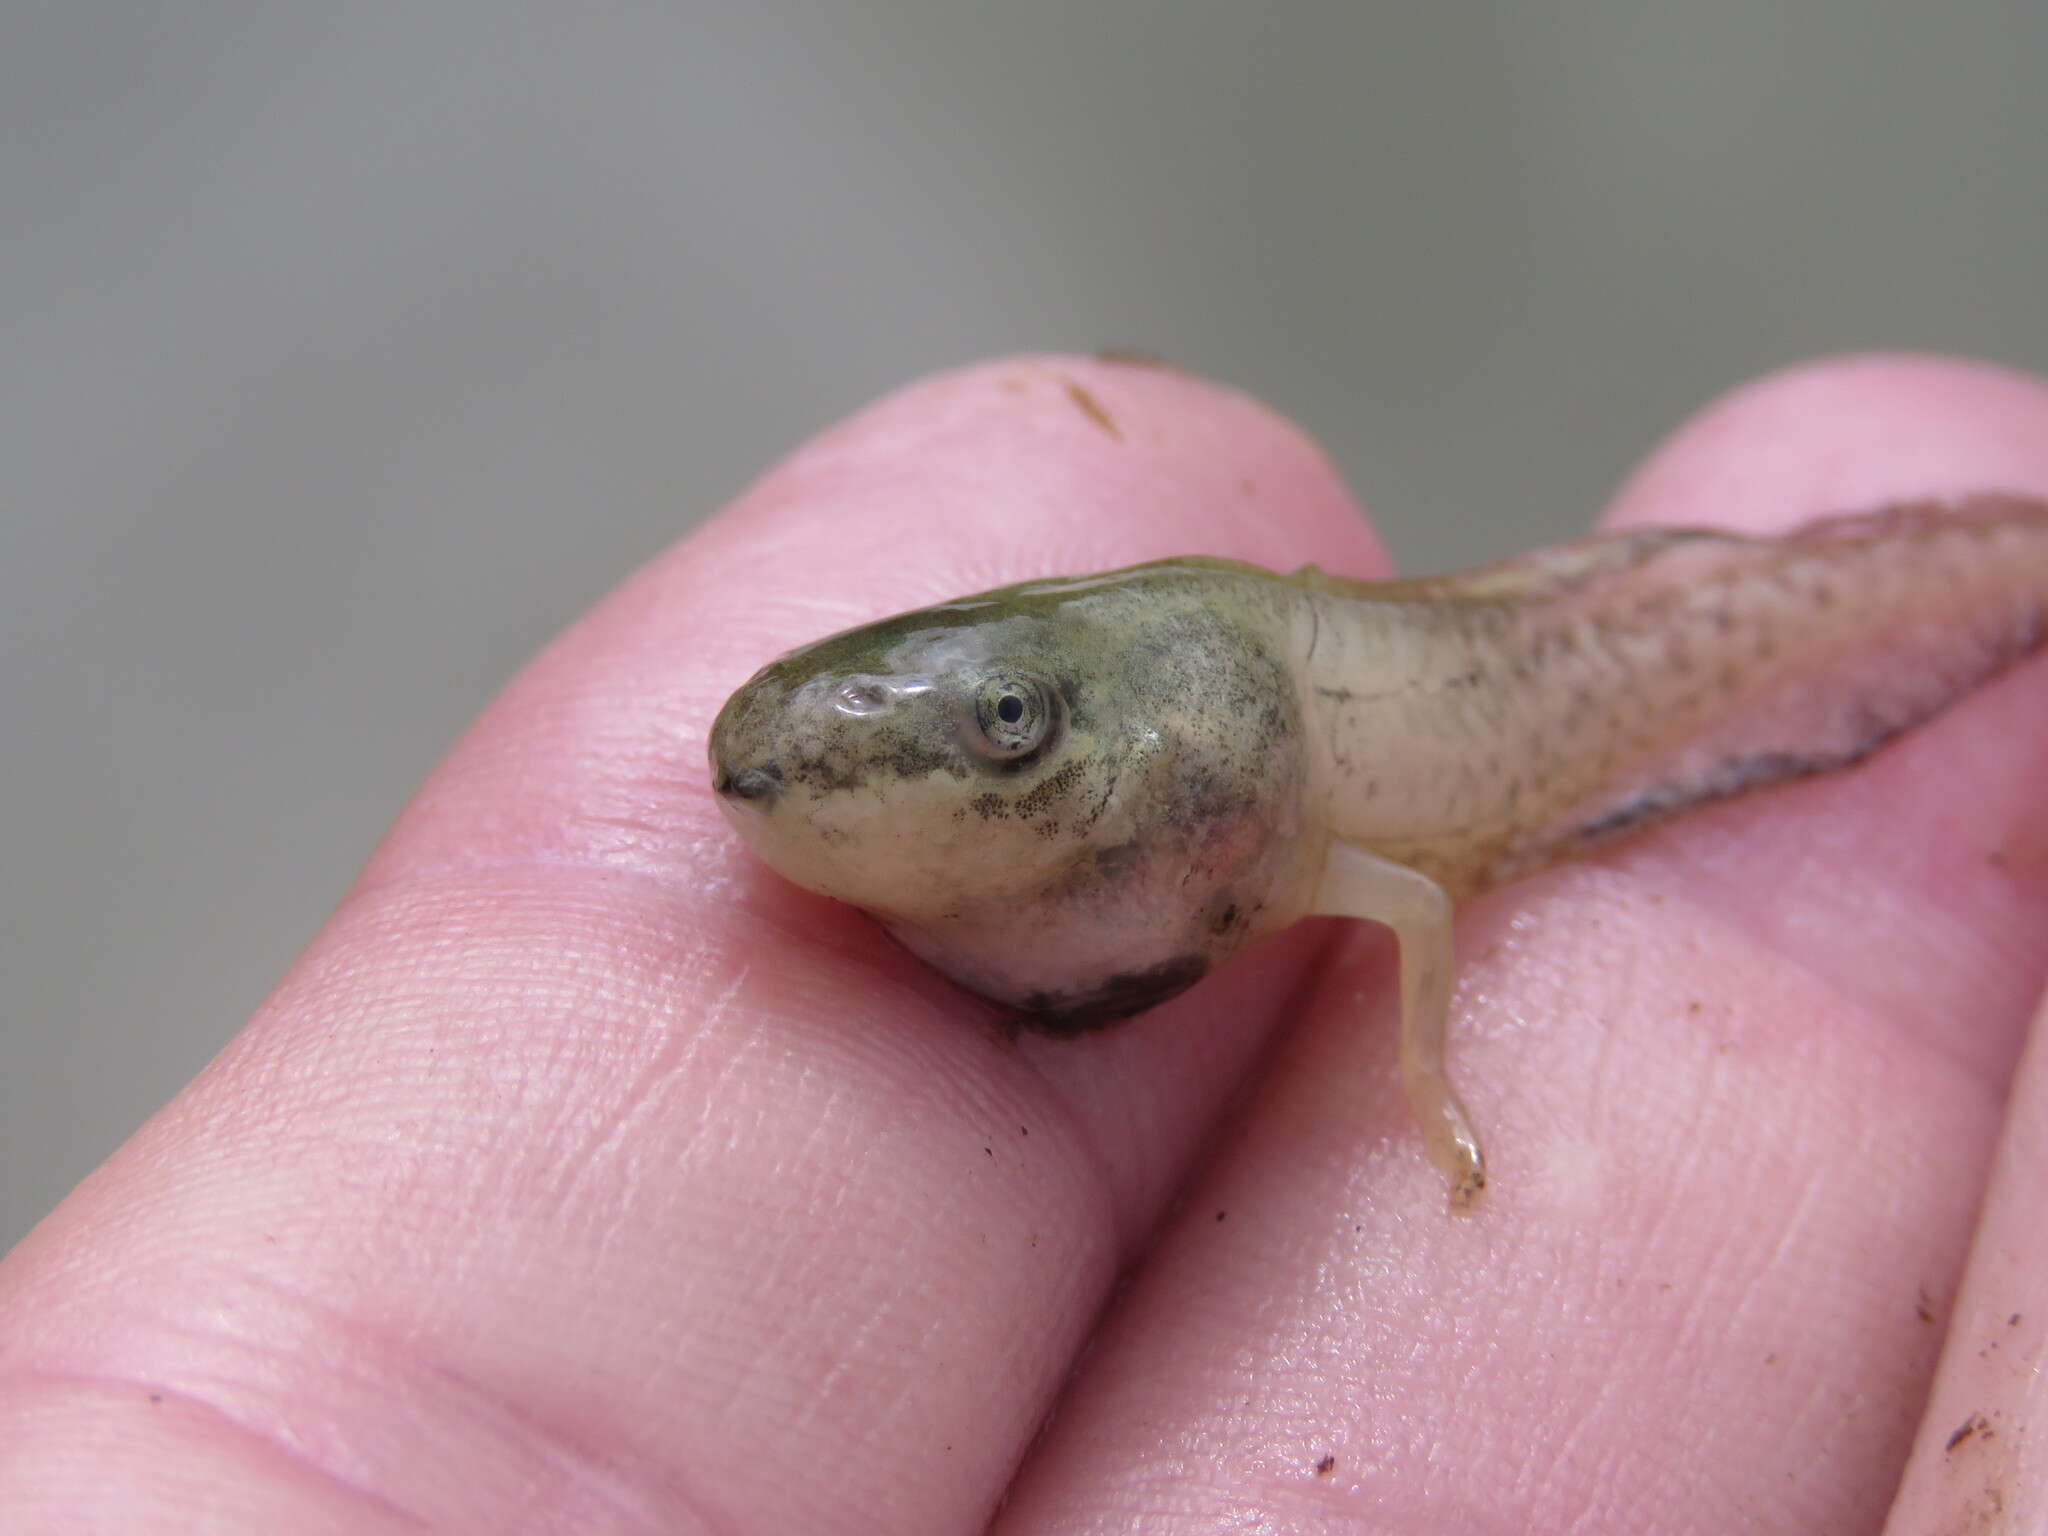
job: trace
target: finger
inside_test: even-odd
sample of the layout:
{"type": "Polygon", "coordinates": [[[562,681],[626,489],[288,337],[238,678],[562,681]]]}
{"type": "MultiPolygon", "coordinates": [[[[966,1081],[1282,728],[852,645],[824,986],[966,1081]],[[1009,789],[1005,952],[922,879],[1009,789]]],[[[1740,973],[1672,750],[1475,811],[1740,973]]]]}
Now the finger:
{"type": "Polygon", "coordinates": [[[2045,1406],[2043,1327],[2048,1324],[2048,1232],[2039,1219],[2039,1186],[2048,1158],[2048,1004],[2035,1017],[2030,1045],[2016,1079],[1993,1175],[1963,1283],[1952,1311],[1940,1365],[1887,1526],[1889,1536],[1917,1536],[1930,1531],[2039,1530],[2048,1519],[2048,1453],[2035,1431],[2045,1406]]]}
{"type": "Polygon", "coordinates": [[[317,1528],[335,1512],[457,1529],[965,1530],[991,1509],[1107,1293],[1302,973],[1316,937],[1298,934],[1128,1031],[1066,1045],[1007,1045],[976,1005],[883,942],[866,919],[788,888],[752,862],[719,821],[706,784],[705,731],[723,696],[773,653],[843,624],[1002,581],[1184,552],[1372,568],[1379,554],[1323,460],[1297,433],[1241,398],[1164,370],[1038,359],[970,370],[911,389],[826,435],[572,629],[519,677],[424,786],[326,929],[236,1043],[0,1266],[0,1443],[118,1445],[112,1461],[36,1453],[0,1483],[0,1515],[60,1508],[81,1524],[177,1473],[281,1528],[317,1528]]]}
{"type": "MultiPolygon", "coordinates": [[[[1995,1085],[2008,1080],[2041,977],[2039,937],[2047,886],[2026,876],[2023,829],[2040,824],[2041,663],[2038,659],[1966,700],[1933,730],[1911,734],[1856,773],[1797,786],[1694,819],[1683,838],[1657,838],[1630,851],[1631,868],[1685,886],[1688,897],[1773,950],[1792,953],[1839,992],[1914,1033],[1926,1049],[1963,1058],[1995,1085]],[[1931,990],[1923,979],[1938,973],[1946,985],[1931,990]]],[[[1618,500],[1617,521],[1697,522],[1761,529],[1913,496],[1957,496],[1992,487],[2042,492],[2041,383],[2028,376],[1947,360],[1871,357],[1777,377],[1707,413],[1652,462],[1618,500]],[[1791,424],[1811,418],[1841,423],[1814,446],[1812,483],[1799,483],[1797,502],[1767,510],[1747,486],[1788,448],[1791,424]],[[1744,453],[1722,439],[1728,424],[1755,412],[1788,424],[1744,453]]]]}
{"type": "MultiPolygon", "coordinates": [[[[1238,1519],[1288,1529],[1541,1530],[1659,1528],[1845,1530],[1875,1525],[1907,1448],[1974,1209],[2011,1052],[2048,948],[2048,868],[1994,855],[2040,844],[2048,811],[2028,785],[2048,751],[2048,669],[2033,661],[1859,769],[1702,812],[1619,852],[1499,891],[1463,914],[1452,1064],[1488,1144],[1492,1186],[1473,1218],[1451,1219],[1405,1115],[1394,1065],[1390,954],[1367,940],[1344,948],[1221,1154],[1105,1332],[1006,1510],[1005,1532],[1123,1529],[1225,1528],[1238,1519]]],[[[1617,519],[1782,526],[1821,511],[1988,486],[2048,492],[2048,388],[1973,365],[1900,360],[1823,364],[1753,386],[1710,411],[1662,450],[1619,501],[1617,519]]]]}

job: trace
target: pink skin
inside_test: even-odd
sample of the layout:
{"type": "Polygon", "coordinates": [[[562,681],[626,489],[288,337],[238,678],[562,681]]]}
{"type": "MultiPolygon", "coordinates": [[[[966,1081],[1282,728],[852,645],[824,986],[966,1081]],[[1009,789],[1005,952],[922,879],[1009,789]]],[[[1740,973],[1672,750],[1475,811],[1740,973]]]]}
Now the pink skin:
{"type": "MultiPolygon", "coordinates": [[[[1769,792],[1491,896],[1465,913],[1453,1066],[1488,1140],[1493,1186],[1477,1215],[1451,1219],[1395,1084],[1388,945],[1357,927],[1307,923],[1145,1019],[1079,1042],[1003,1041],[991,1015],[881,940],[863,917],[785,885],[749,858],[711,803],[702,739],[722,697],[769,655],[834,627],[1005,581],[1193,551],[1370,574],[1382,559],[1324,460],[1292,430],[1238,396],[1152,368],[1028,359],[915,385],[817,441],[555,643],[490,708],[406,810],[330,923],[243,1035],[0,1265],[0,1529],[131,1527],[210,1510],[224,1529],[955,1533],[1000,1532],[1874,1532],[1910,1456],[1940,1513],[1949,1426],[1922,1417],[2048,945],[2048,666],[2033,662],[1853,774],[1769,792]]],[[[2048,387],[1978,365],[1879,358],[1817,365],[1741,391],[1681,432],[1625,490],[1610,521],[1712,521],[1757,528],[1902,497],[1989,487],[2048,494],[2048,387]]],[[[1970,1315],[2047,1312],[2048,1228],[2019,1197],[1989,1207],[1970,1315]]],[[[1937,1412],[1993,1411],[2005,1378],[1967,1375],[1976,1337],[1951,1349],[1937,1412]]],[[[2047,1070],[2018,1099],[2010,1159],[2041,1147],[2047,1070]]],[[[2021,1458],[2010,1489],[2048,1482],[2021,1458]]]]}

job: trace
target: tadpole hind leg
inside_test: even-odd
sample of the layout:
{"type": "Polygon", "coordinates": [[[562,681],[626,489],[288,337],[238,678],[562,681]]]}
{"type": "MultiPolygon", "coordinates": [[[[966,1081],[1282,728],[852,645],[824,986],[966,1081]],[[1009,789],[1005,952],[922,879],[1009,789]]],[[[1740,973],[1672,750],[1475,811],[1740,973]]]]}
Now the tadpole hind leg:
{"type": "Polygon", "coordinates": [[[1398,941],[1402,1005],[1400,1063],[1407,1095],[1418,1120],[1428,1154],[1448,1176],[1453,1208],[1469,1207],[1487,1183],[1479,1140],[1447,1074],[1445,1052],[1453,973],[1451,900],[1442,888],[1422,873],[1350,844],[1332,842],[1313,909],[1316,913],[1377,921],[1393,930],[1398,941]]]}

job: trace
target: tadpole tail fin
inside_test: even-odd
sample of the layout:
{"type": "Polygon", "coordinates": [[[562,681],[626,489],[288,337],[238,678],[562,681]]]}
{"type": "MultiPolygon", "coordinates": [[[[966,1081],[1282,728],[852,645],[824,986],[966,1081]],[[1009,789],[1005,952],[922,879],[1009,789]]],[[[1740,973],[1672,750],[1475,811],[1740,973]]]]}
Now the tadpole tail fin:
{"type": "Polygon", "coordinates": [[[1710,800],[1853,763],[2048,642],[2048,503],[1986,495],[1953,505],[1916,503],[1816,522],[1777,540],[1707,535],[1627,548],[1638,559],[1580,580],[1575,594],[1530,604],[1527,646],[1535,664],[1592,665],[1612,703],[1610,773],[1505,850],[1491,877],[1505,880],[1710,800]]]}

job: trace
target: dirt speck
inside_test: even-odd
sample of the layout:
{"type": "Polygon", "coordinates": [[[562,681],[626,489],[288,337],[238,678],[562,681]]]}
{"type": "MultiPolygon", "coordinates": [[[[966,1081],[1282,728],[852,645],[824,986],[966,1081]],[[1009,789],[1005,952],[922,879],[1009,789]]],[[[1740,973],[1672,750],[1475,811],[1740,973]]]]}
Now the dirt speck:
{"type": "Polygon", "coordinates": [[[1914,1311],[1916,1315],[1923,1324],[1933,1324],[1935,1317],[1931,1297],[1924,1286],[1918,1290],[1914,1311]]]}
{"type": "Polygon", "coordinates": [[[1218,1210],[1215,1215],[1215,1221],[1219,1223],[1223,1222],[1227,1216],[1227,1210],[1218,1210]]]}
{"type": "Polygon", "coordinates": [[[1948,1437],[1944,1451],[1951,1454],[1963,1443],[1973,1438],[1991,1438],[1994,1432],[1988,1420],[1982,1415],[1973,1413],[1948,1437]]]}
{"type": "Polygon", "coordinates": [[[1315,1472],[1318,1477],[1328,1477],[1334,1472],[1336,1465],[1336,1458],[1332,1455],[1326,1455],[1315,1465],[1315,1472]]]}
{"type": "Polygon", "coordinates": [[[1116,441],[1123,442],[1123,434],[1105,407],[1077,381],[1066,377],[1063,381],[1069,396],[1082,413],[1116,441]]]}

